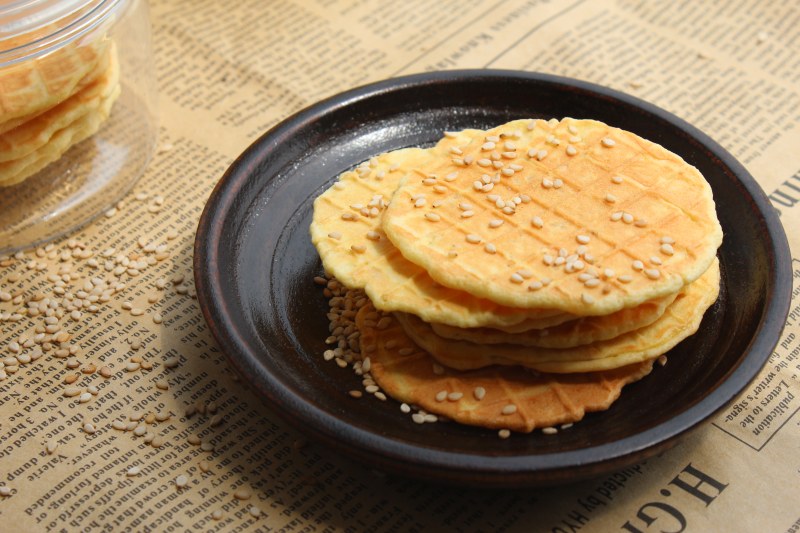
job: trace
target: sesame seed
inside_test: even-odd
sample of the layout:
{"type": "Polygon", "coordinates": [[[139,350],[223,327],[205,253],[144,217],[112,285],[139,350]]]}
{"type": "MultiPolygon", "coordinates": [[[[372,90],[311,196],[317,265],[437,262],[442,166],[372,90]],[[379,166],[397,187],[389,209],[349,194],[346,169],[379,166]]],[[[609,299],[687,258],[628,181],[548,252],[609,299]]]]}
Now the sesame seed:
{"type": "Polygon", "coordinates": [[[657,279],[661,276],[660,270],[659,270],[655,268],[650,268],[652,269],[645,269],[644,272],[647,277],[651,279],[657,279]]]}
{"type": "Polygon", "coordinates": [[[646,219],[636,219],[634,223],[635,226],[640,227],[644,227],[648,224],[647,223],[646,219]]]}
{"type": "Polygon", "coordinates": [[[188,483],[188,479],[187,476],[182,474],[182,475],[177,476],[175,480],[175,484],[177,488],[182,488],[186,487],[188,483]]]}
{"type": "Polygon", "coordinates": [[[535,281],[530,284],[529,283],[528,289],[529,291],[533,291],[541,289],[544,285],[539,281],[535,281]]]}
{"type": "Polygon", "coordinates": [[[489,227],[492,228],[497,228],[503,225],[504,221],[501,219],[493,219],[489,221],[489,227]]]}
{"type": "Polygon", "coordinates": [[[550,435],[557,434],[558,432],[557,428],[553,427],[546,427],[541,430],[543,434],[550,435]]]}
{"type": "Polygon", "coordinates": [[[644,266],[643,262],[640,260],[634,260],[631,265],[633,269],[639,271],[643,270],[644,266]]]}
{"type": "Polygon", "coordinates": [[[473,389],[473,395],[475,399],[479,401],[483,399],[486,395],[486,391],[483,387],[479,386],[473,389]]]}
{"type": "Polygon", "coordinates": [[[591,304],[594,302],[594,298],[590,295],[586,293],[582,293],[581,298],[582,302],[586,304],[591,304]]]}
{"type": "Polygon", "coordinates": [[[223,512],[220,510],[214,510],[211,515],[212,519],[216,521],[221,520],[223,517],[223,512]]]}
{"type": "Polygon", "coordinates": [[[634,218],[632,214],[625,212],[623,212],[622,217],[622,221],[627,224],[633,223],[634,219],[634,218]]]}
{"type": "Polygon", "coordinates": [[[606,137],[607,138],[603,138],[601,142],[603,146],[608,147],[613,147],[616,143],[616,141],[610,138],[606,137]]]}
{"type": "Polygon", "coordinates": [[[245,501],[250,499],[252,495],[251,491],[245,488],[237,489],[234,493],[234,497],[238,500],[240,500],[245,501]]]}
{"type": "Polygon", "coordinates": [[[660,240],[661,243],[664,244],[670,244],[670,245],[675,243],[675,240],[672,238],[668,236],[662,236],[660,240]]]}
{"type": "Polygon", "coordinates": [[[535,216],[531,219],[531,223],[534,227],[538,228],[542,228],[543,226],[543,221],[540,216],[535,216]]]}
{"type": "Polygon", "coordinates": [[[536,154],[536,159],[540,161],[544,159],[548,154],[547,150],[541,149],[543,150],[539,150],[536,154]]]}
{"type": "Polygon", "coordinates": [[[475,214],[473,210],[468,210],[464,211],[459,215],[463,218],[469,218],[473,216],[475,214]]]}
{"type": "Polygon", "coordinates": [[[565,150],[568,156],[573,156],[577,154],[577,150],[574,146],[570,145],[568,145],[565,150]]]}
{"type": "Polygon", "coordinates": [[[493,150],[496,146],[497,145],[493,142],[486,142],[481,146],[481,150],[484,151],[493,150]]]}
{"type": "Polygon", "coordinates": [[[400,406],[401,413],[402,412],[407,414],[411,412],[411,407],[406,403],[402,403],[400,406]]]}
{"type": "Polygon", "coordinates": [[[495,245],[491,243],[487,243],[484,248],[486,252],[491,254],[495,254],[497,250],[495,245]]]}
{"type": "Polygon", "coordinates": [[[456,401],[460,400],[463,396],[463,392],[452,392],[448,394],[447,395],[447,400],[450,401],[456,401]]]}
{"type": "Polygon", "coordinates": [[[524,281],[522,276],[515,272],[510,277],[510,281],[516,284],[520,284],[524,281]]]}
{"type": "Polygon", "coordinates": [[[509,438],[511,434],[509,429],[499,429],[498,434],[499,438],[504,439],[505,439],[509,438]]]}
{"type": "Polygon", "coordinates": [[[364,253],[366,250],[366,246],[361,244],[355,244],[351,245],[351,250],[356,253],[364,253]]]}
{"type": "Polygon", "coordinates": [[[623,177],[619,176],[613,176],[611,179],[612,183],[617,184],[621,184],[623,181],[623,177]]]}
{"type": "Polygon", "coordinates": [[[126,472],[127,477],[132,477],[137,476],[139,475],[141,471],[140,467],[136,466],[131,466],[133,467],[128,468],[126,472]]]}
{"type": "Polygon", "coordinates": [[[438,402],[442,402],[446,399],[447,399],[448,392],[445,390],[443,390],[438,392],[435,396],[435,400],[438,402]]]}
{"type": "Polygon", "coordinates": [[[577,235],[576,238],[577,242],[581,244],[588,244],[591,240],[590,236],[586,235],[577,235]]]}
{"type": "Polygon", "coordinates": [[[653,264],[658,265],[662,265],[663,263],[661,259],[659,257],[655,256],[651,256],[649,259],[649,261],[653,264]]]}
{"type": "Polygon", "coordinates": [[[618,221],[622,219],[624,213],[622,211],[618,211],[613,213],[612,213],[611,217],[610,217],[612,221],[618,221]]]}
{"type": "Polygon", "coordinates": [[[632,281],[634,279],[629,275],[621,275],[617,277],[617,280],[623,283],[628,283],[632,281]]]}
{"type": "Polygon", "coordinates": [[[502,408],[501,413],[504,415],[509,415],[513,414],[517,412],[517,406],[513,404],[507,404],[502,408]]]}
{"type": "Polygon", "coordinates": [[[667,361],[667,356],[663,354],[657,359],[657,363],[662,367],[666,365],[667,361]]]}
{"type": "Polygon", "coordinates": [[[478,165],[482,167],[487,167],[492,166],[492,161],[486,158],[482,158],[477,161],[478,165]]]}
{"type": "Polygon", "coordinates": [[[479,236],[475,234],[467,234],[465,238],[467,242],[473,244],[477,244],[481,242],[482,238],[479,236]]]}
{"type": "Polygon", "coordinates": [[[674,249],[672,245],[668,243],[665,243],[661,244],[660,249],[661,253],[665,254],[670,256],[674,254],[674,249]]]}
{"type": "Polygon", "coordinates": [[[553,186],[553,182],[551,179],[547,178],[543,178],[542,181],[542,187],[546,189],[552,188],[553,186]]]}
{"type": "Polygon", "coordinates": [[[604,198],[606,202],[610,203],[614,203],[617,201],[617,197],[615,195],[608,193],[610,194],[606,194],[605,198],[604,198]]]}
{"type": "Polygon", "coordinates": [[[441,219],[440,215],[439,215],[435,213],[425,213],[425,218],[429,221],[433,222],[437,222],[441,219]]]}

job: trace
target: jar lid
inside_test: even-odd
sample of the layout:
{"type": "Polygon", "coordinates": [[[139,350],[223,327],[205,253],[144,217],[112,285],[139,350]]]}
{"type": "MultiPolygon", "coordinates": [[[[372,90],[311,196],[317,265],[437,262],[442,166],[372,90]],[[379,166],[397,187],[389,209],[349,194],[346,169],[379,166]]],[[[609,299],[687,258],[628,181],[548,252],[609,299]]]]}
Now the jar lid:
{"type": "Polygon", "coordinates": [[[0,63],[6,65],[43,54],[54,48],[78,38],[106,16],[108,12],[120,0],[16,0],[0,5],[0,63]]]}

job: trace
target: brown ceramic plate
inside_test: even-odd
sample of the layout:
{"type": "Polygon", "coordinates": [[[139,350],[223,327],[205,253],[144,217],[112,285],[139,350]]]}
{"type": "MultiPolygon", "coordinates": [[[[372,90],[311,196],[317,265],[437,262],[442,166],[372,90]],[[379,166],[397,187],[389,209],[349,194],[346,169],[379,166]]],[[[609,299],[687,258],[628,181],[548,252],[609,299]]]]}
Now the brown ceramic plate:
{"type": "Polygon", "coordinates": [[[359,88],[320,102],[282,122],[259,139],[234,162],[213,191],[201,219],[196,238],[194,264],[198,296],[206,321],[233,365],[280,415],[300,430],[359,461],[384,470],[430,480],[486,486],[526,486],[558,483],[599,475],[635,463],[668,448],[723,407],[755,377],[779,339],[790,301],[791,275],[788,243],[773,208],[748,172],[714,141],[682,120],[647,103],[609,89],[566,78],[509,71],[453,71],[398,78],[359,88]],[[634,132],[669,148],[700,169],[712,185],[725,238],[719,253],[723,272],[721,297],[705,317],[699,332],[670,351],[669,364],[627,388],[609,411],[591,414],[572,428],[552,436],[537,433],[500,440],[495,432],[449,423],[415,425],[396,402],[349,398],[347,391],[361,387],[355,374],[322,359],[327,334],[326,301],[311,278],[321,273],[321,264],[308,235],[313,201],[342,172],[383,151],[432,144],[446,129],[487,128],[516,118],[565,116],[596,119],[634,132]]]}

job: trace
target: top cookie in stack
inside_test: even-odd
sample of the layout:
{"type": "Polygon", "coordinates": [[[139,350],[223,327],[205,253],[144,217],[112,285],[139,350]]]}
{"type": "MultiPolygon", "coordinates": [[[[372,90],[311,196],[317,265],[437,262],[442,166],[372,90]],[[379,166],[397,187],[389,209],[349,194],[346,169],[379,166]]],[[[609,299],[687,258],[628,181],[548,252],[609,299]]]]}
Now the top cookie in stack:
{"type": "Polygon", "coordinates": [[[454,147],[448,158],[437,157],[422,169],[427,176],[409,174],[399,185],[382,220],[383,230],[406,259],[422,267],[439,283],[503,305],[521,308],[548,308],[578,315],[603,315],[676,292],[699,277],[711,265],[722,238],[710,187],[699,172],[677,155],[630,132],[590,120],[517,121],[492,129],[466,143],[454,147]]]}

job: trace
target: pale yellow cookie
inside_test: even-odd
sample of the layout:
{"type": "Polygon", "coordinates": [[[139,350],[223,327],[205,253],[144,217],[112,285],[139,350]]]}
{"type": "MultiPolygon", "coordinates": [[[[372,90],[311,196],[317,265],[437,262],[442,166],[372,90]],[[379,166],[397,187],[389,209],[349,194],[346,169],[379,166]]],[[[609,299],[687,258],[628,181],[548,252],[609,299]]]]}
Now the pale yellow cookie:
{"type": "Polygon", "coordinates": [[[62,128],[52,133],[47,143],[25,156],[15,160],[0,163],[0,187],[16,185],[58,159],[71,147],[96,133],[111,113],[111,108],[119,95],[121,90],[119,84],[116,83],[109,87],[110,93],[104,95],[88,110],[73,121],[62,128]]]}
{"type": "Polygon", "coordinates": [[[604,341],[565,349],[528,347],[507,344],[485,345],[443,338],[435,334],[431,326],[413,315],[405,314],[395,315],[409,336],[418,345],[444,366],[461,370],[481,368],[493,365],[520,365],[537,371],[559,373],[590,372],[616,368],[656,358],[665,353],[681,341],[696,332],[706,311],[718,297],[720,277],[719,263],[715,260],[705,274],[685,288],[659,319],[649,325],[604,341]]]}
{"type": "MultiPolygon", "coordinates": [[[[406,260],[381,231],[381,218],[391,195],[404,175],[417,175],[415,168],[426,165],[431,157],[449,153],[453,147],[469,142],[470,136],[482,134],[477,130],[468,130],[455,136],[446,137],[432,149],[409,148],[383,154],[341,175],[335,183],[315,200],[312,223],[310,227],[311,239],[321,257],[325,270],[349,288],[364,288],[376,307],[385,311],[399,311],[415,313],[427,320],[463,327],[491,326],[515,331],[558,324],[575,317],[558,311],[509,308],[444,286],[436,282],[420,267],[406,260]]],[[[433,217],[438,209],[431,204],[427,206],[433,217]]],[[[447,176],[441,176],[442,181],[447,182],[447,176]]]]}
{"type": "MultiPolygon", "coordinates": [[[[0,134],[8,131],[19,124],[56,105],[85,86],[90,84],[105,71],[111,41],[107,39],[97,39],[91,42],[81,42],[77,40],[42,56],[14,63],[0,70],[0,134]]],[[[32,42],[47,35],[56,29],[55,25],[50,25],[15,39],[6,39],[3,44],[9,49],[32,42]]]]}
{"type": "Polygon", "coordinates": [[[645,361],[609,371],[577,374],[542,374],[518,368],[496,366],[470,371],[457,371],[440,367],[431,356],[418,348],[395,320],[387,323],[369,318],[375,313],[371,305],[365,305],[356,315],[362,353],[369,359],[370,374],[384,392],[395,399],[463,424],[522,432],[579,421],[588,412],[605,410],[618,398],[623,386],[647,375],[652,370],[652,361],[645,361]]]}
{"type": "Polygon", "coordinates": [[[110,47],[108,53],[114,56],[109,62],[105,71],[92,82],[61,102],[0,136],[0,163],[18,161],[46,145],[57,132],[76,122],[81,117],[104,106],[110,95],[117,89],[119,82],[119,67],[114,48],[110,47]]]}
{"type": "Polygon", "coordinates": [[[608,315],[583,317],[550,327],[531,329],[517,333],[510,333],[492,328],[461,328],[435,323],[429,324],[434,332],[445,339],[462,340],[477,344],[509,344],[532,347],[553,348],[569,348],[609,339],[651,324],[663,315],[668,306],[674,301],[677,295],[671,295],[666,297],[644,303],[632,308],[626,308],[608,315]]]}
{"type": "Polygon", "coordinates": [[[460,153],[440,155],[417,169],[425,172],[406,174],[381,219],[384,232],[405,258],[418,265],[441,284],[505,306],[520,308],[550,308],[577,315],[603,315],[677,292],[708,269],[723,238],[710,187],[698,170],[673,153],[634,134],[596,121],[567,119],[559,120],[519,120],[494,128],[457,147],[460,153]],[[464,204],[469,204],[470,217],[464,217],[464,204]],[[595,274],[584,280],[581,273],[595,274]]]}

